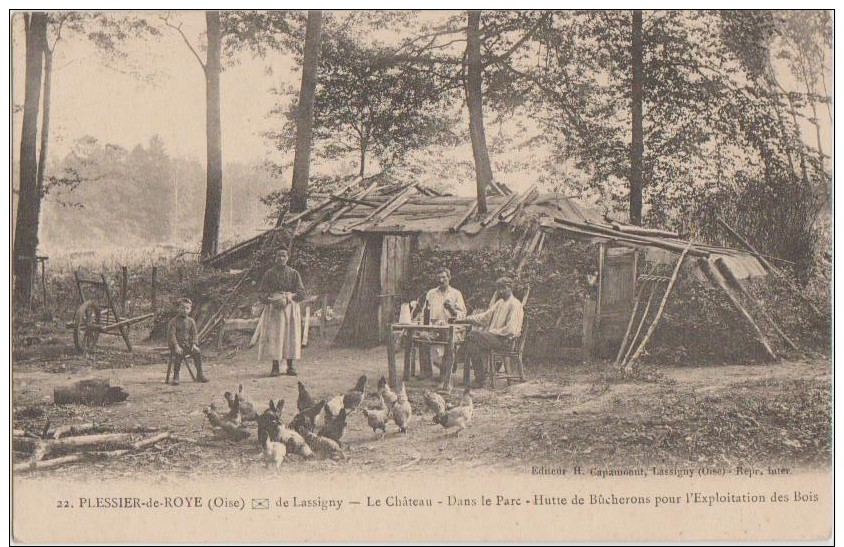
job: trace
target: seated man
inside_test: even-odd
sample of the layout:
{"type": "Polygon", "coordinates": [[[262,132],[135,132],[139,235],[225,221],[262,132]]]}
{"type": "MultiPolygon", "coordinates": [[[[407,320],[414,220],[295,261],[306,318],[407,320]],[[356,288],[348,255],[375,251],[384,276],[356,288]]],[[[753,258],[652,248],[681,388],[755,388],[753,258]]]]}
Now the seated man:
{"type": "Polygon", "coordinates": [[[520,335],[524,316],[524,310],[522,304],[512,293],[512,279],[503,277],[496,281],[497,294],[498,300],[485,312],[467,316],[466,320],[482,328],[473,328],[466,338],[458,353],[458,360],[462,360],[475,371],[475,378],[477,387],[481,387],[485,384],[487,372],[486,363],[491,350],[508,350],[511,342],[520,335]]]}
{"type": "MultiPolygon", "coordinates": [[[[427,292],[418,309],[423,315],[427,307],[431,324],[447,324],[450,319],[463,319],[467,313],[462,293],[457,289],[450,286],[451,274],[449,268],[440,267],[436,274],[437,286],[427,292]]],[[[430,375],[432,371],[431,360],[439,361],[438,348],[420,343],[420,368],[424,375],[430,375]]]]}

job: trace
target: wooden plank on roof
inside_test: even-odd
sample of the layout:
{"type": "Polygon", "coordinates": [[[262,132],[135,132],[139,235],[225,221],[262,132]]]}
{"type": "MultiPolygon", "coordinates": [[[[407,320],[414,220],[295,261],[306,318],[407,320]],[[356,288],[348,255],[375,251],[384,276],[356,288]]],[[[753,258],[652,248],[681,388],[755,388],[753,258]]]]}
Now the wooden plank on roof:
{"type": "Polygon", "coordinates": [[[506,219],[508,220],[517,214],[518,210],[533,196],[535,192],[538,192],[538,187],[535,183],[515,201],[511,206],[509,211],[506,209],[500,213],[499,217],[503,220],[506,219]]]}
{"type": "Polygon", "coordinates": [[[493,220],[497,219],[499,214],[518,198],[518,194],[514,194],[510,196],[510,197],[483,220],[481,222],[481,226],[485,227],[490,224],[493,220]]]}
{"type": "Polygon", "coordinates": [[[357,185],[362,181],[362,177],[356,177],[351,183],[340,190],[334,193],[327,199],[323,201],[314,207],[308,209],[284,221],[281,225],[289,225],[309,215],[319,211],[335,203],[335,201],[331,198],[334,196],[340,196],[357,185]]]}
{"type": "Polygon", "coordinates": [[[404,189],[403,191],[396,194],[395,196],[362,220],[344,227],[343,231],[349,231],[355,227],[375,219],[377,223],[387,218],[387,216],[406,202],[410,194],[416,191],[416,184],[412,184],[404,189]]]}
{"type": "MultiPolygon", "coordinates": [[[[347,213],[357,206],[357,204],[349,204],[334,212],[328,220],[325,227],[321,231],[321,233],[326,233],[332,227],[335,222],[341,218],[347,213]]],[[[372,183],[356,195],[355,196],[356,199],[360,199],[366,196],[374,190],[377,186],[377,182],[372,182],[372,183]]]]}
{"type": "Polygon", "coordinates": [[[669,231],[635,226],[625,225],[615,222],[611,222],[610,224],[612,228],[623,233],[628,233],[636,235],[673,238],[676,239],[680,237],[678,233],[669,231]]]}
{"type": "MultiPolygon", "coordinates": [[[[612,239],[626,240],[639,243],[644,246],[652,246],[661,248],[675,252],[683,252],[684,246],[680,243],[686,243],[681,241],[668,241],[656,238],[625,233],[620,232],[612,229],[592,222],[582,223],[561,218],[555,217],[555,222],[589,232],[589,231],[596,232],[596,235],[602,235],[612,239]]],[[[710,253],[692,247],[687,253],[692,256],[703,257],[708,257],[710,253]]]]}
{"type": "Polygon", "coordinates": [[[361,205],[369,207],[377,207],[382,204],[378,202],[361,200],[354,198],[350,198],[339,196],[332,196],[331,199],[341,202],[354,204],[361,205]]]}
{"type": "Polygon", "coordinates": [[[450,231],[454,232],[458,230],[475,212],[477,210],[478,204],[476,199],[471,205],[461,217],[461,218],[450,227],[450,231]]]}

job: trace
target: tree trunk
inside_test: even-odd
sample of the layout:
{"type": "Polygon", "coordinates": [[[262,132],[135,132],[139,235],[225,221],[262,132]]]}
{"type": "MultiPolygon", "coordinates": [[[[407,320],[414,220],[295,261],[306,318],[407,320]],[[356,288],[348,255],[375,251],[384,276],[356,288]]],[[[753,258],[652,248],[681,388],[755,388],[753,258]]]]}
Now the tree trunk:
{"type": "Polygon", "coordinates": [[[299,98],[299,104],[297,118],[297,129],[291,197],[291,211],[296,213],[304,211],[307,207],[307,195],[309,176],[309,168],[313,128],[315,91],[321,38],[322,14],[321,10],[309,10],[306,31],[302,77],[299,98]]]}
{"type": "Polygon", "coordinates": [[[362,145],[360,150],[359,163],[359,175],[362,179],[365,175],[366,153],[366,146],[362,145]]]}
{"type": "Polygon", "coordinates": [[[644,150],[643,119],[644,74],[643,57],[643,21],[642,10],[633,10],[632,23],[632,128],[631,164],[630,183],[630,222],[635,225],[641,225],[642,221],[643,161],[644,150]]]}
{"type": "Polygon", "coordinates": [[[468,14],[467,37],[467,74],[466,97],[470,121],[470,132],[476,175],[478,214],[487,214],[486,189],[492,182],[493,175],[485,135],[482,104],[482,63],[480,51],[480,18],[481,12],[477,10],[470,10],[468,14]]]}
{"type": "Polygon", "coordinates": [[[14,256],[15,296],[20,304],[26,305],[29,301],[34,282],[36,249],[38,244],[38,230],[41,198],[38,186],[37,129],[42,80],[43,58],[47,43],[46,33],[47,21],[47,14],[43,12],[34,12],[26,23],[26,57],[24,109],[20,153],[19,194],[14,239],[14,256]]]}
{"type": "Polygon", "coordinates": [[[202,257],[212,257],[217,251],[220,225],[222,198],[222,155],[220,99],[221,47],[221,29],[219,11],[206,11],[206,20],[208,43],[206,62],[204,68],[206,83],[206,119],[207,173],[206,201],[201,252],[202,257]]]}
{"type": "Polygon", "coordinates": [[[40,149],[38,162],[37,175],[37,187],[39,191],[39,195],[43,195],[45,169],[47,164],[48,151],[50,111],[52,70],[53,54],[49,47],[46,47],[44,53],[44,78],[42,103],[40,149]]]}

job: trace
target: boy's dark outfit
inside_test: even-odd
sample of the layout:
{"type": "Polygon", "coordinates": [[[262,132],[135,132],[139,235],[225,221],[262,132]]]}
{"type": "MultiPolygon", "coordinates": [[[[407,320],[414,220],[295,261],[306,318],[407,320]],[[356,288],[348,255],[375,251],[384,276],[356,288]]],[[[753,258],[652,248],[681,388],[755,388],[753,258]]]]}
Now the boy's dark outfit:
{"type": "Polygon", "coordinates": [[[194,319],[188,316],[177,315],[169,321],[167,330],[168,334],[168,343],[174,363],[174,371],[173,382],[176,386],[179,382],[179,372],[183,359],[189,357],[193,358],[197,371],[196,381],[201,382],[206,382],[208,381],[203,374],[201,352],[193,349],[197,339],[197,327],[194,319]],[[175,352],[178,345],[182,350],[182,354],[175,352]]]}

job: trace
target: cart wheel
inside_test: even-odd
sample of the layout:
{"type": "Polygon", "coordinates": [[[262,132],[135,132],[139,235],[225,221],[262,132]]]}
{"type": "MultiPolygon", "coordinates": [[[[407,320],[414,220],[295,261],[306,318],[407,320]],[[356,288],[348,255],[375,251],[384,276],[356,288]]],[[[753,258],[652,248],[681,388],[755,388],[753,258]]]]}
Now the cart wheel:
{"type": "Polygon", "coordinates": [[[75,347],[81,353],[85,353],[96,345],[99,336],[100,310],[96,303],[92,301],[86,301],[80,305],[75,314],[75,321],[73,334],[75,347]]]}

